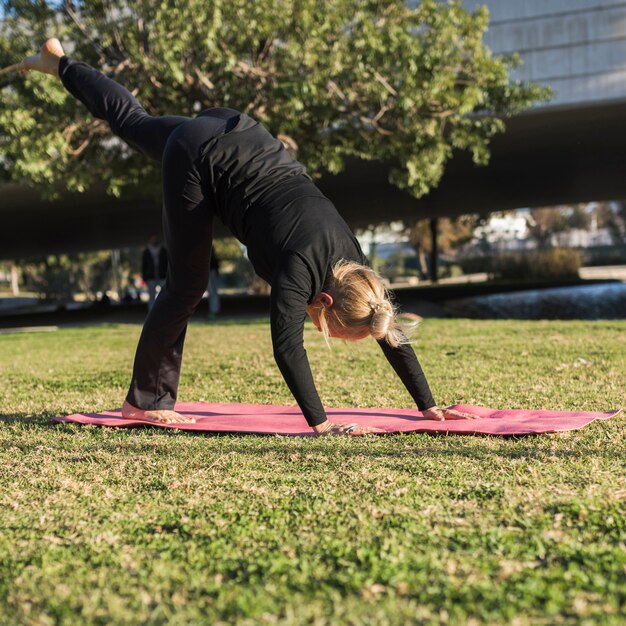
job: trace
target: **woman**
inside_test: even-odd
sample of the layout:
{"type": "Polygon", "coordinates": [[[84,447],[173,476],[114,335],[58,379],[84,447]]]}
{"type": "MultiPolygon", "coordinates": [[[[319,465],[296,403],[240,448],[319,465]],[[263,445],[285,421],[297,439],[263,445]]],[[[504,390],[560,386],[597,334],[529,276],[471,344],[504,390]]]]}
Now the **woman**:
{"type": "Polygon", "coordinates": [[[35,56],[22,60],[19,71],[38,70],[60,78],[66,89],[86,106],[93,116],[107,121],[114,133],[131,146],[161,162],[163,182],[163,227],[169,263],[166,283],[144,325],[136,353],[131,384],[121,412],[125,418],[175,424],[194,420],[174,412],[187,322],[206,289],[212,243],[212,219],[215,214],[246,247],[255,271],[271,285],[271,332],[275,359],[308,424],[319,434],[363,435],[383,430],[328,421],[314,384],[303,343],[304,324],[307,313],[324,336],[356,340],[372,335],[424,415],[437,420],[471,418],[475,416],[437,407],[415,354],[397,324],[394,309],[379,278],[368,266],[359,244],[330,201],[315,186],[300,163],[291,158],[281,143],[250,117],[230,108],[211,107],[194,118],[176,116],[150,117],[126,89],[88,65],[66,57],[58,39],[49,39],[35,56]]]}

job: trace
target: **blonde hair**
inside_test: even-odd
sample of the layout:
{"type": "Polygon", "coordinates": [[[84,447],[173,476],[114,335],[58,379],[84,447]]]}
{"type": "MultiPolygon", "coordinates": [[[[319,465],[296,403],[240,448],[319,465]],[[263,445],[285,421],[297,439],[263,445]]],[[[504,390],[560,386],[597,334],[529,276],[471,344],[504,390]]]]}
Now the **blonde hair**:
{"type": "Polygon", "coordinates": [[[388,293],[379,275],[369,267],[353,262],[341,260],[332,267],[331,274],[323,288],[333,299],[333,305],[328,307],[320,306],[318,322],[327,342],[331,332],[347,341],[356,341],[372,335],[376,340],[383,340],[393,347],[410,342],[405,332],[415,327],[417,323],[402,323],[397,318],[397,309],[391,301],[388,293]]]}

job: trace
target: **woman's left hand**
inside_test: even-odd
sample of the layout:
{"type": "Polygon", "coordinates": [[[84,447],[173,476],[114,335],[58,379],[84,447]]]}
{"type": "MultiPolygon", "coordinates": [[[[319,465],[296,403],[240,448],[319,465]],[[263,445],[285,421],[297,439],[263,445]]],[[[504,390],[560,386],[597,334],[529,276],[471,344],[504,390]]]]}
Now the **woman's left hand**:
{"type": "Polygon", "coordinates": [[[437,407],[432,407],[423,411],[422,410],[422,415],[428,419],[438,420],[439,421],[450,420],[473,419],[481,419],[479,415],[463,412],[457,410],[437,407]]]}
{"type": "Polygon", "coordinates": [[[318,436],[335,435],[361,436],[363,435],[379,433],[384,433],[388,432],[381,428],[364,426],[354,423],[349,424],[341,423],[335,423],[327,419],[325,423],[312,427],[318,436]]]}

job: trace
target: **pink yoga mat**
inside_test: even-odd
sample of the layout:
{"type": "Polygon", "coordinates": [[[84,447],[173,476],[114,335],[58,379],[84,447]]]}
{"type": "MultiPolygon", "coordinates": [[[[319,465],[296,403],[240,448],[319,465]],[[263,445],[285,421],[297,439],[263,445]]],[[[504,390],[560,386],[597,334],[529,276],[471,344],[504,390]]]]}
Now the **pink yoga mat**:
{"type": "MultiPolygon", "coordinates": [[[[362,425],[383,428],[387,433],[414,432],[434,432],[450,434],[526,435],[576,430],[597,419],[604,420],[617,415],[621,410],[609,412],[575,412],[536,410],[501,410],[469,405],[453,405],[455,409],[480,415],[482,419],[468,420],[434,421],[423,418],[416,409],[363,408],[327,409],[327,416],[334,421],[346,423],[356,422],[362,425]]],[[[121,417],[120,409],[98,413],[81,414],[52,418],[56,421],[119,427],[153,426],[193,431],[301,436],[313,435],[298,407],[245,404],[229,404],[194,402],[181,402],[176,405],[177,412],[194,417],[196,422],[192,424],[157,425],[137,420],[128,420],[121,417]]]]}

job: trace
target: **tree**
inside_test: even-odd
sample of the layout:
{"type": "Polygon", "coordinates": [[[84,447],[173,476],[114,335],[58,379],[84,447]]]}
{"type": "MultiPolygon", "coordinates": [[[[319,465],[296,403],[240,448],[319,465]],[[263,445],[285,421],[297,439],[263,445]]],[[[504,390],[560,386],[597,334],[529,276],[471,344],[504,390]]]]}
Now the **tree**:
{"type": "Polygon", "coordinates": [[[531,209],[528,221],[528,232],[530,237],[536,241],[539,248],[547,248],[551,247],[551,239],[553,234],[559,233],[569,229],[567,218],[562,207],[544,207],[531,209]]]}
{"type": "MultiPolygon", "coordinates": [[[[435,225],[437,230],[437,246],[443,253],[450,253],[468,242],[472,239],[475,228],[484,220],[485,216],[477,214],[469,214],[453,218],[438,218],[435,225]]],[[[433,246],[434,240],[432,231],[433,225],[431,220],[424,219],[417,222],[408,228],[409,239],[416,252],[421,273],[423,277],[428,275],[433,281],[437,282],[437,275],[436,260],[433,256],[433,246]],[[430,268],[426,260],[427,255],[431,255],[430,268]]]]}
{"type": "Polygon", "coordinates": [[[600,202],[595,205],[594,210],[597,228],[607,228],[611,234],[613,243],[618,245],[626,243],[626,204],[623,202],[609,203],[611,202],[600,202]]]}
{"type": "Polygon", "coordinates": [[[114,276],[111,251],[105,251],[71,254],[52,255],[25,260],[20,264],[24,282],[29,289],[38,293],[40,297],[50,300],[71,300],[76,293],[82,293],[91,299],[96,299],[98,292],[103,293],[115,286],[119,290],[129,284],[131,273],[138,271],[139,263],[139,255],[137,250],[126,250],[120,268],[122,276],[114,276]],[[124,285],[115,284],[119,277],[124,285]]]}
{"type": "Polygon", "coordinates": [[[421,277],[424,278],[429,275],[429,269],[427,259],[427,255],[432,252],[432,239],[428,220],[420,220],[410,227],[408,231],[409,240],[415,250],[418,260],[418,264],[420,269],[421,277]]]}
{"type": "MultiPolygon", "coordinates": [[[[437,184],[454,148],[470,150],[476,164],[488,161],[490,137],[504,128],[500,116],[521,110],[548,92],[536,86],[510,82],[506,71],[518,61],[493,55],[483,42],[489,14],[484,7],[468,14],[459,0],[448,3],[424,0],[413,9],[400,0],[228,0],[189,0],[182,2],[108,0],[49,2],[38,0],[2,1],[5,18],[0,25],[0,63],[7,65],[36,50],[36,45],[51,35],[59,36],[72,56],[85,60],[129,87],[151,114],[194,114],[211,105],[224,105],[246,111],[282,139],[313,174],[341,171],[347,155],[392,162],[391,182],[419,197],[437,184]]],[[[0,178],[37,184],[46,194],[54,194],[55,183],[79,191],[102,181],[109,192],[118,195],[126,189],[158,190],[159,167],[112,138],[105,122],[91,118],[54,78],[33,74],[5,81],[0,93],[0,154],[0,178]]]]}
{"type": "Polygon", "coordinates": [[[573,229],[588,230],[590,223],[590,216],[585,204],[578,204],[565,208],[565,218],[568,229],[573,229]]]}

